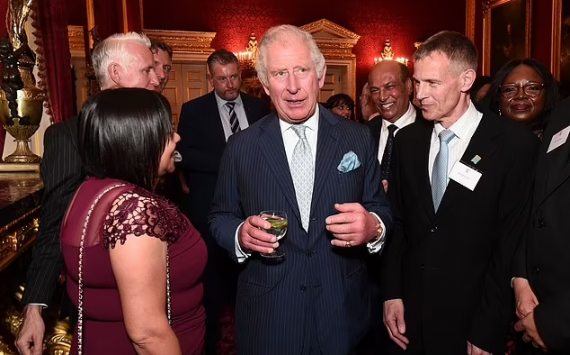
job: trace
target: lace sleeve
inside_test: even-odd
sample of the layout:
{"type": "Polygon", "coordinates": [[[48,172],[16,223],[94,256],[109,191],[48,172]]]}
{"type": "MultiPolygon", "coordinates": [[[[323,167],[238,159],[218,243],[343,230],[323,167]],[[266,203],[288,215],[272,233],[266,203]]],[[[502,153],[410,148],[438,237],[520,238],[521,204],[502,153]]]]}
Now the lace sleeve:
{"type": "Polygon", "coordinates": [[[105,248],[114,248],[117,241],[125,243],[127,236],[131,235],[138,236],[145,235],[158,238],[171,244],[175,242],[189,227],[187,220],[183,218],[177,208],[169,202],[163,198],[155,195],[143,189],[135,189],[124,193],[115,200],[105,220],[102,233],[103,239],[103,244],[105,248]]]}

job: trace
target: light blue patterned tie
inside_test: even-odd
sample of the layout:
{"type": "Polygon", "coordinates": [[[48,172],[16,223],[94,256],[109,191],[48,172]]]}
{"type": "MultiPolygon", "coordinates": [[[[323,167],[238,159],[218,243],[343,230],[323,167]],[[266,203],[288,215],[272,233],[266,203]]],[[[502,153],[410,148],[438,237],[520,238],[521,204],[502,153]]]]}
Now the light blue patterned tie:
{"type": "Polygon", "coordinates": [[[435,159],[432,172],[432,193],[434,208],[437,213],[438,209],[447,186],[448,180],[449,142],[456,136],[451,130],[444,130],[439,134],[440,144],[440,149],[435,159]]]}
{"type": "Polygon", "coordinates": [[[307,127],[303,125],[293,125],[291,127],[298,136],[299,140],[294,149],[290,165],[291,174],[294,185],[303,228],[308,231],[311,204],[314,179],[314,166],[310,147],[306,137],[305,131],[307,127]]]}

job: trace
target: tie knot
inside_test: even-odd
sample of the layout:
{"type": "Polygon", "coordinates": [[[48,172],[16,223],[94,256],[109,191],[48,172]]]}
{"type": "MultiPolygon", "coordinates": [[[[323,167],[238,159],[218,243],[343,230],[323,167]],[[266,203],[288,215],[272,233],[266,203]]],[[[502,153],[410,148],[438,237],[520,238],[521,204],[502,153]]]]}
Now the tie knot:
{"type": "Polygon", "coordinates": [[[444,144],[448,144],[455,136],[454,132],[450,130],[444,130],[440,132],[439,137],[441,143],[444,144]]]}
{"type": "Polygon", "coordinates": [[[394,133],[398,128],[395,124],[392,124],[387,127],[387,128],[389,132],[389,133],[393,135],[394,133]]]}
{"type": "Polygon", "coordinates": [[[307,127],[303,125],[292,125],[291,127],[301,140],[306,139],[306,136],[305,131],[307,127]]]}
{"type": "Polygon", "coordinates": [[[226,105],[230,110],[233,110],[234,108],[236,103],[234,102],[227,102],[226,105]]]}

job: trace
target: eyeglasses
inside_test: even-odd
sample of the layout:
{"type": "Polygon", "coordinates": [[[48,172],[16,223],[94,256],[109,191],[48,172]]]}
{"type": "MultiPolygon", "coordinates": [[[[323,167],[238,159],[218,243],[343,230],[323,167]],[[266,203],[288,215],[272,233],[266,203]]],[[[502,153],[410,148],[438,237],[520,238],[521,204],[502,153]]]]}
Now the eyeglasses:
{"type": "Polygon", "coordinates": [[[529,97],[534,98],[538,96],[544,88],[544,84],[534,83],[527,83],[523,85],[516,85],[510,84],[506,85],[502,85],[499,90],[501,95],[505,98],[510,99],[514,98],[518,93],[520,88],[522,87],[524,93],[529,97]]]}

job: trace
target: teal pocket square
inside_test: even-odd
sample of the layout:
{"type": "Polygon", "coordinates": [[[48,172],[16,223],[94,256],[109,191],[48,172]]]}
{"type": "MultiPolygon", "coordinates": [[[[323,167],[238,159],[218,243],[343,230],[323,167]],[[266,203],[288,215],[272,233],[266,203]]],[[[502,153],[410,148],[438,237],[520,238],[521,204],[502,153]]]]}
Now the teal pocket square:
{"type": "Polygon", "coordinates": [[[356,169],[361,165],[360,161],[358,159],[357,155],[352,151],[350,151],[343,156],[342,160],[338,166],[337,169],[342,173],[346,173],[356,169]]]}

